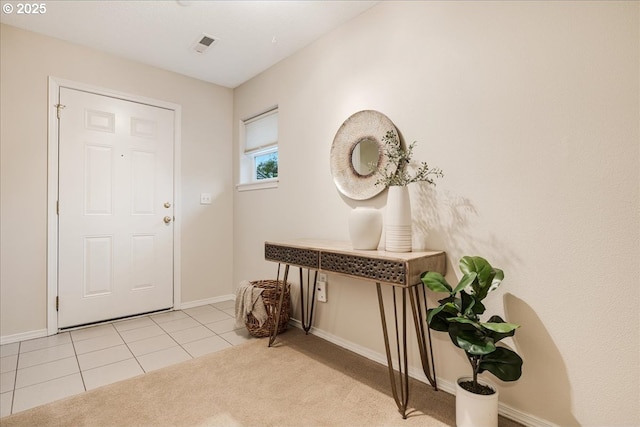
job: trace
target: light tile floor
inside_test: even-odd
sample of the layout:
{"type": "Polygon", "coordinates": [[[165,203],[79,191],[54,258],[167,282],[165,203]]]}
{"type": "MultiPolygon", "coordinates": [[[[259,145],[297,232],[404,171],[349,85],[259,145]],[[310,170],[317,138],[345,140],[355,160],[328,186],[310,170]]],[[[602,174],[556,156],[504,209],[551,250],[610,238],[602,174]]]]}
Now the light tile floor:
{"type": "Polygon", "coordinates": [[[252,339],[245,328],[235,329],[234,300],[215,304],[139,317],[70,331],[51,336],[0,346],[1,365],[0,378],[0,418],[5,416],[102,386],[220,350],[252,339]]]}

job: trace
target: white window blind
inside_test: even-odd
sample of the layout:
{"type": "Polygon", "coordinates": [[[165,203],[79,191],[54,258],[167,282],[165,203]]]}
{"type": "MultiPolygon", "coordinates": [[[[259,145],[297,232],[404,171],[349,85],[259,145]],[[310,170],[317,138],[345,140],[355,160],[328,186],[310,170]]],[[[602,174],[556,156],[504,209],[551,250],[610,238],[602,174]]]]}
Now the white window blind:
{"type": "Polygon", "coordinates": [[[251,119],[245,121],[245,145],[244,150],[245,154],[251,153],[277,145],[278,139],[278,114],[277,110],[272,110],[251,119]]]}

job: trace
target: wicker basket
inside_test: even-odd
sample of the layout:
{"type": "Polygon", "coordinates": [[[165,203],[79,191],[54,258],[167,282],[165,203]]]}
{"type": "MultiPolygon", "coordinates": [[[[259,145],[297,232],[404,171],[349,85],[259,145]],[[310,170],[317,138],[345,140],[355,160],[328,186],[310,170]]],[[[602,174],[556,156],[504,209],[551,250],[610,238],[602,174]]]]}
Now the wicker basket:
{"type": "MultiPolygon", "coordinates": [[[[253,315],[249,313],[245,324],[250,334],[255,337],[268,337],[274,325],[274,320],[276,315],[278,300],[278,288],[284,282],[272,280],[261,280],[257,281],[252,281],[251,284],[264,290],[261,295],[268,315],[267,319],[261,327],[253,315]]],[[[290,285],[288,282],[284,289],[284,297],[280,314],[277,334],[283,333],[287,328],[290,316],[290,285]]]]}

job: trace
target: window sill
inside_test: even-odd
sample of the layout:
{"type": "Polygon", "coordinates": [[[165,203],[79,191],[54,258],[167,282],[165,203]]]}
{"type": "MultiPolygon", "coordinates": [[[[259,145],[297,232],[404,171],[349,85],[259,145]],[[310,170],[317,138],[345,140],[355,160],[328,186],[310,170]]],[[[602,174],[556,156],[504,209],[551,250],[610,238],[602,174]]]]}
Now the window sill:
{"type": "Polygon", "coordinates": [[[279,181],[276,177],[272,179],[267,179],[256,182],[245,183],[237,184],[235,188],[239,191],[248,191],[266,189],[273,188],[277,188],[279,181]]]}

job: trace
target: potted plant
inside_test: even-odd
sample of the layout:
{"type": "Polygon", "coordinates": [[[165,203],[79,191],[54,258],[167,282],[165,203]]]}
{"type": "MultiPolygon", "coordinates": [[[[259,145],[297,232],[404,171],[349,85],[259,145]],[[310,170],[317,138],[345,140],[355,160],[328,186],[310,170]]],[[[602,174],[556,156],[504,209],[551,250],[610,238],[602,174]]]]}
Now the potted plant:
{"type": "Polygon", "coordinates": [[[382,185],[389,188],[385,221],[386,250],[396,252],[408,252],[412,251],[411,210],[410,199],[407,185],[416,182],[425,182],[435,186],[434,178],[438,178],[443,176],[442,170],[438,168],[430,168],[426,162],[421,162],[415,170],[409,170],[416,141],[405,148],[394,130],[389,130],[382,139],[384,146],[384,153],[388,160],[382,168],[376,169],[377,179],[374,185],[382,185]]]}
{"type": "Polygon", "coordinates": [[[477,377],[486,370],[503,381],[515,381],[521,377],[523,359],[511,349],[495,345],[502,339],[513,336],[519,325],[505,322],[500,316],[493,315],[484,323],[479,317],[485,313],[485,307],[482,302],[490,293],[499,287],[505,275],[502,270],[491,266],[487,260],[478,256],[465,256],[460,260],[459,267],[463,275],[457,286],[453,288],[440,273],[432,272],[422,273],[422,281],[431,291],[449,293],[446,298],[439,300],[439,306],[428,310],[427,321],[430,328],[434,330],[448,333],[454,345],[464,351],[472,370],[472,376],[457,380],[456,405],[456,418],[457,426],[497,426],[498,394],[496,387],[477,377]]]}

